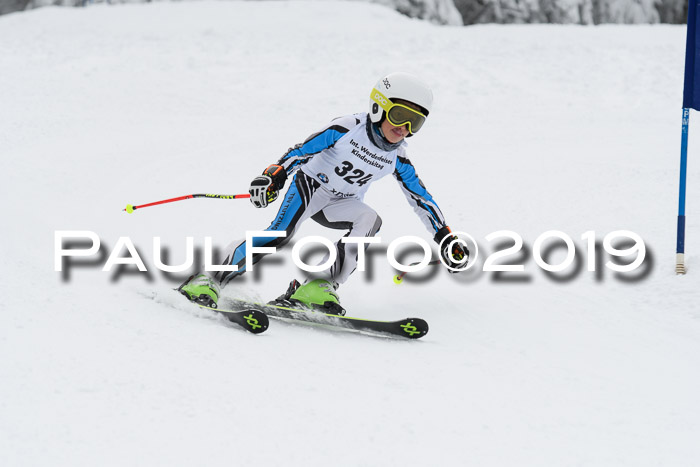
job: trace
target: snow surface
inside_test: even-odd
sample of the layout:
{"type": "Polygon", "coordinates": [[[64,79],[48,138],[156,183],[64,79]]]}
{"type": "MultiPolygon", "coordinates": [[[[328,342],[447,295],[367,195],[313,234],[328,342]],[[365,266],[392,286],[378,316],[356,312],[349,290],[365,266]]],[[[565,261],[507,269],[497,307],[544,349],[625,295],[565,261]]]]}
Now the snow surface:
{"type": "MultiPolygon", "coordinates": [[[[201,2],[43,9],[0,17],[0,148],[4,220],[0,253],[4,296],[0,316],[0,465],[258,465],[691,466],[700,463],[700,263],[699,166],[694,159],[700,128],[691,115],[687,242],[689,275],[674,275],[680,123],[685,28],[676,26],[517,26],[441,27],[404,17],[381,6],[349,2],[201,2]],[[419,315],[430,323],[430,333],[419,341],[399,341],[273,321],[269,331],[256,337],[187,303],[171,289],[177,282],[154,269],[152,238],[160,235],[174,265],[184,261],[185,236],[193,236],[198,247],[208,235],[221,247],[248,231],[266,228],[277,207],[256,211],[247,201],[189,200],[126,214],[123,207],[191,193],[244,193],[253,176],[335,116],[366,110],[369,89],[381,75],[396,70],[416,72],[434,85],[436,105],[423,131],[409,142],[414,164],[453,228],[471,233],[481,245],[480,265],[469,273],[451,276],[441,269],[427,270],[397,287],[383,252],[390,241],[406,234],[430,238],[390,177],[374,184],[365,200],[383,216],[382,246],[374,248],[371,271],[356,274],[340,291],[343,304],[355,316],[387,320],[419,315]],[[586,271],[584,232],[595,230],[597,239],[622,228],[642,236],[649,252],[641,272],[617,275],[598,262],[598,273],[586,271]],[[548,230],[561,230],[573,238],[584,267],[548,278],[531,258],[534,239],[548,230]],[[103,256],[63,274],[54,271],[54,233],[58,230],[90,230],[101,236],[103,256]],[[525,273],[498,275],[477,270],[494,247],[484,237],[504,228],[521,234],[528,251],[508,259],[525,264],[525,273]],[[120,236],[131,238],[149,267],[149,274],[100,270],[120,236]]],[[[301,276],[287,248],[223,292],[270,299],[282,292],[291,278],[301,276]]],[[[340,235],[307,222],[298,235],[340,235]]]]}

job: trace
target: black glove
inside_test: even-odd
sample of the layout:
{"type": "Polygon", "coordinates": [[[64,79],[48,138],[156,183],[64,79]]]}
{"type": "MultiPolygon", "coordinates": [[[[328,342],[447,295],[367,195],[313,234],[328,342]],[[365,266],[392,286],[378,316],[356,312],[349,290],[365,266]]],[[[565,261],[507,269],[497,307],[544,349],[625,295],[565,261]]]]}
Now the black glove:
{"type": "Polygon", "coordinates": [[[249,190],[251,203],[258,208],[263,208],[277,199],[279,192],[284,186],[287,176],[285,171],[282,166],[272,164],[266,169],[261,176],[256,177],[251,183],[249,190]]]}
{"type": "Polygon", "coordinates": [[[460,272],[467,266],[469,259],[469,251],[466,242],[451,234],[449,227],[445,226],[436,233],[434,239],[438,244],[440,248],[440,256],[448,267],[448,273],[456,273],[460,272]]]}

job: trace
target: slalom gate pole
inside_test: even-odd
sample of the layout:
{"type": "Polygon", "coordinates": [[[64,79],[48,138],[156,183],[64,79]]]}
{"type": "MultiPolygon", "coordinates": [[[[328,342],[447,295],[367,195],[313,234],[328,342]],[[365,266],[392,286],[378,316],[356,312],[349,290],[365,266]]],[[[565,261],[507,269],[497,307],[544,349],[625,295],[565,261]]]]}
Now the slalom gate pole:
{"type": "Polygon", "coordinates": [[[683,108],[682,122],[681,157],[680,172],[679,195],[679,204],[677,226],[676,268],[676,274],[684,274],[687,272],[684,262],[685,226],[685,211],[686,189],[687,157],[689,118],[689,108],[683,108]]]}
{"type": "Polygon", "coordinates": [[[174,198],[152,202],[150,203],[135,206],[131,205],[127,205],[123,211],[130,213],[138,209],[168,203],[179,201],[187,199],[200,198],[232,199],[237,199],[250,198],[250,194],[237,194],[233,195],[213,194],[191,194],[174,198]]]}
{"type": "Polygon", "coordinates": [[[685,251],[685,226],[686,222],[685,215],[687,156],[689,121],[690,109],[700,110],[700,30],[698,23],[698,10],[700,6],[700,0],[688,0],[684,81],[683,88],[681,158],[679,194],[679,205],[677,227],[676,274],[686,274],[686,269],[684,257],[685,251]]]}

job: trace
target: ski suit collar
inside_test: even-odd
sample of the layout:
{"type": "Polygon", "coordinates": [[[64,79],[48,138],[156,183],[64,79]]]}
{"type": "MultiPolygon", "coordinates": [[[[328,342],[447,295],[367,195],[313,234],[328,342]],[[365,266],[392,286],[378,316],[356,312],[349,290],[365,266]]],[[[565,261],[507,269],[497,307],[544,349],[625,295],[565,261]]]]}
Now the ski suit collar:
{"type": "Polygon", "coordinates": [[[366,127],[367,133],[370,139],[376,146],[385,151],[391,151],[396,149],[402,145],[404,141],[400,141],[397,143],[391,143],[385,139],[378,124],[372,122],[368,117],[366,123],[366,127]]]}

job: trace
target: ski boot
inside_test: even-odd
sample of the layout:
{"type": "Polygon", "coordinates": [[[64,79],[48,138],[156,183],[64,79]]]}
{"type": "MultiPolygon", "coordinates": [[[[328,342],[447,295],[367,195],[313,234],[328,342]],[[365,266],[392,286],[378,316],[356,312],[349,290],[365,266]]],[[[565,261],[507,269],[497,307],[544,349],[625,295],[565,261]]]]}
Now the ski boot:
{"type": "Polygon", "coordinates": [[[336,289],[335,283],[324,279],[316,279],[302,285],[296,280],[291,281],[286,292],[275,300],[270,303],[275,305],[296,308],[304,308],[328,314],[343,316],[345,315],[345,311],[340,304],[338,295],[336,289]]]}
{"type": "Polygon", "coordinates": [[[217,304],[219,295],[219,288],[216,284],[215,281],[205,274],[198,274],[189,277],[177,290],[184,295],[191,301],[201,305],[213,308],[217,308],[217,304]]]}

